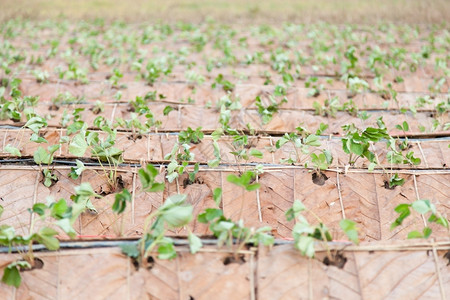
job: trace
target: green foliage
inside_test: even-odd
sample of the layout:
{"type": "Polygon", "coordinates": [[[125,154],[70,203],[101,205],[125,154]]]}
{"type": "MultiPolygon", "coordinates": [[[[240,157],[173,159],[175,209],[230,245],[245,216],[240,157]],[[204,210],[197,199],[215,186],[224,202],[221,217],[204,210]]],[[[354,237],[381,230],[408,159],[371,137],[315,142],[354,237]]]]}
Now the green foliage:
{"type": "Polygon", "coordinates": [[[261,117],[262,121],[264,125],[269,123],[272,119],[275,113],[277,113],[280,107],[283,103],[287,103],[287,100],[285,96],[279,103],[271,96],[269,98],[270,103],[268,106],[264,106],[262,102],[261,96],[257,96],[255,100],[255,104],[258,110],[258,112],[261,117]]]}
{"type": "Polygon", "coordinates": [[[120,193],[115,194],[115,200],[112,207],[113,212],[119,214],[123,213],[126,207],[126,203],[129,202],[131,202],[132,197],[128,190],[126,189],[125,189],[120,193]]]}
{"type": "MultiPolygon", "coordinates": [[[[27,210],[32,214],[38,214],[31,223],[30,230],[31,233],[25,236],[17,234],[13,226],[5,225],[0,225],[0,245],[10,247],[23,245],[28,247],[28,253],[23,255],[25,260],[21,260],[13,262],[4,269],[2,280],[6,284],[19,287],[21,282],[20,270],[30,268],[34,263],[34,257],[32,248],[34,242],[42,244],[49,250],[53,251],[58,250],[60,245],[56,236],[60,233],[50,226],[43,226],[36,232],[33,231],[36,222],[40,221],[47,225],[56,226],[62,229],[69,237],[73,238],[77,235],[72,226],[80,214],[85,211],[86,207],[82,205],[80,200],[94,194],[88,183],[76,188],[76,193],[72,199],[76,202],[70,207],[68,206],[66,200],[62,199],[56,202],[50,199],[45,203],[37,202],[32,208],[27,210]]],[[[4,208],[0,206],[0,214],[4,208]]]]}
{"type": "Polygon", "coordinates": [[[402,186],[404,184],[405,180],[402,178],[396,173],[389,178],[388,185],[389,188],[394,188],[396,186],[402,186]]]}
{"type": "Polygon", "coordinates": [[[216,88],[217,86],[221,86],[224,91],[227,92],[231,92],[234,90],[235,86],[236,85],[232,83],[224,78],[223,74],[219,74],[215,79],[215,81],[211,86],[212,88],[216,88]]]}
{"type": "Polygon", "coordinates": [[[384,122],[381,121],[379,128],[368,127],[363,130],[358,129],[355,125],[344,125],[343,129],[346,134],[342,141],[343,149],[345,153],[349,154],[349,164],[353,165],[357,159],[353,160],[353,155],[356,155],[356,158],[363,157],[369,160],[369,162],[374,163],[376,162],[375,158],[375,154],[369,150],[370,142],[378,142],[383,139],[389,139],[390,137],[385,127],[384,126],[384,122]]]}
{"type": "MultiPolygon", "coordinates": [[[[328,249],[327,242],[332,240],[332,236],[328,229],[316,215],[306,208],[304,204],[299,200],[295,200],[292,207],[286,211],[285,215],[287,220],[290,221],[295,220],[295,224],[292,232],[294,240],[294,247],[299,250],[302,255],[314,258],[315,254],[314,242],[322,242],[326,249],[328,249]],[[303,215],[306,212],[310,213],[319,223],[318,225],[311,225],[303,215]]],[[[347,219],[342,219],[339,225],[353,243],[359,243],[357,229],[354,222],[347,219]]],[[[327,251],[330,257],[329,249],[327,251]]]]}
{"type": "MultiPolygon", "coordinates": [[[[411,204],[405,203],[400,204],[394,209],[399,215],[396,219],[391,225],[391,231],[397,227],[402,225],[404,220],[411,215],[411,208],[418,213],[423,215],[424,218],[426,214],[429,214],[427,221],[429,223],[435,223],[449,230],[449,221],[437,211],[435,205],[430,202],[430,200],[423,199],[412,202],[411,204]]],[[[408,233],[408,238],[428,238],[432,233],[432,229],[426,225],[425,225],[422,232],[417,231],[415,230],[408,233]]]]}
{"type": "Polygon", "coordinates": [[[222,210],[219,209],[207,208],[204,213],[198,214],[198,221],[201,223],[209,224],[209,228],[214,235],[218,240],[218,246],[220,247],[226,244],[230,249],[233,245],[237,245],[236,253],[246,245],[244,244],[251,244],[255,246],[260,245],[271,246],[274,242],[273,236],[269,234],[271,230],[271,228],[267,226],[256,229],[252,228],[248,228],[244,226],[242,221],[234,222],[230,219],[225,218],[222,210]]]}
{"type": "Polygon", "coordinates": [[[310,154],[313,167],[318,170],[324,170],[328,169],[333,160],[333,158],[331,154],[328,150],[323,150],[319,155],[312,153],[310,154]]]}
{"type": "Polygon", "coordinates": [[[84,164],[80,160],[76,159],[75,161],[76,163],[76,167],[71,167],[71,171],[69,174],[70,177],[75,180],[78,179],[78,178],[86,168],[84,164]]]}
{"type": "Polygon", "coordinates": [[[260,184],[258,183],[251,183],[256,179],[256,175],[255,172],[251,171],[245,171],[241,176],[237,176],[233,174],[228,175],[226,180],[234,184],[243,188],[248,191],[252,191],[256,190],[260,188],[260,184]]]}
{"type": "MultiPolygon", "coordinates": [[[[176,257],[176,252],[172,239],[164,236],[168,228],[173,229],[182,227],[188,224],[192,217],[193,207],[185,203],[186,195],[177,194],[168,198],[158,210],[147,217],[145,222],[143,235],[136,244],[126,244],[121,247],[123,253],[135,258],[140,265],[145,264],[149,255],[156,249],[159,259],[172,259],[176,257]]],[[[191,251],[196,252],[201,248],[201,241],[191,233],[189,239],[191,251]]]]}
{"type": "Polygon", "coordinates": [[[159,173],[157,169],[152,165],[148,164],[145,168],[139,169],[138,173],[142,186],[143,191],[150,192],[158,192],[163,191],[165,187],[164,183],[160,183],[155,181],[158,174],[159,173]]]}
{"type": "Polygon", "coordinates": [[[358,244],[359,244],[358,232],[357,229],[356,224],[354,221],[347,219],[342,219],[339,223],[340,226],[347,236],[353,243],[358,244]]]}
{"type": "Polygon", "coordinates": [[[188,127],[186,131],[180,131],[178,138],[179,143],[184,144],[189,144],[191,143],[196,144],[200,143],[204,136],[204,133],[200,130],[203,128],[199,127],[194,130],[190,127],[188,127]]]}
{"type": "Polygon", "coordinates": [[[17,288],[21,285],[21,280],[20,269],[24,269],[31,268],[31,266],[28,262],[24,261],[16,261],[11,263],[4,269],[4,272],[2,278],[2,282],[3,282],[8,285],[13,286],[17,288]]]}

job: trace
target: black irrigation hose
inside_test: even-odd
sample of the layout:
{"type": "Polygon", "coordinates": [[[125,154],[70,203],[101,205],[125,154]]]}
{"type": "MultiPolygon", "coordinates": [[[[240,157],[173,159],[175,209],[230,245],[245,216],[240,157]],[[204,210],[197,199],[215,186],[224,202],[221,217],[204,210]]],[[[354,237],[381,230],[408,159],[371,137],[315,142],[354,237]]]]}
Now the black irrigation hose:
{"type": "MultiPolygon", "coordinates": [[[[426,133],[419,135],[405,135],[411,141],[431,141],[450,140],[450,137],[448,131],[446,132],[426,133]]],[[[162,136],[167,135],[174,136],[178,136],[181,130],[160,130],[157,132],[151,132],[140,135],[145,136],[162,136]]],[[[262,132],[255,131],[259,134],[253,137],[255,138],[262,137],[280,137],[285,135],[285,133],[291,133],[295,131],[287,132],[280,132],[260,131],[262,132]]],[[[21,130],[23,129],[23,126],[5,125],[0,125],[0,129],[21,130]]],[[[342,139],[346,137],[341,136],[331,135],[317,135],[321,139],[342,139]]],[[[132,131],[125,129],[115,129],[120,133],[132,133],[132,131]]],[[[52,130],[64,129],[65,128],[49,126],[45,128],[47,129],[52,130]]],[[[405,140],[405,136],[392,135],[393,138],[397,138],[401,140],[405,140]]],[[[202,130],[202,133],[206,134],[210,134],[214,132],[214,130],[202,130]]],[[[98,128],[92,127],[87,128],[92,131],[102,131],[98,128]]],[[[241,132],[245,134],[250,134],[250,131],[246,129],[242,129],[241,132]]],[[[233,137],[230,135],[223,135],[223,137],[233,137]]],[[[46,129],[41,129],[44,131],[46,129]]]]}
{"type": "MultiPolygon", "coordinates": [[[[33,158],[24,158],[20,159],[0,159],[0,165],[5,164],[5,165],[10,164],[34,165],[39,166],[35,163],[33,158]]],[[[57,165],[63,165],[76,166],[76,162],[74,158],[74,160],[60,160],[54,159],[52,164],[50,164],[50,166],[57,165]]],[[[101,167],[105,165],[103,165],[97,162],[91,162],[87,161],[84,159],[77,159],[81,161],[82,161],[85,166],[101,167]]],[[[123,163],[118,165],[118,167],[141,167],[141,164],[137,163],[123,163]]]]}
{"type": "MultiPolygon", "coordinates": [[[[287,167],[304,167],[300,165],[275,164],[273,163],[243,163],[239,164],[233,163],[229,163],[227,164],[221,164],[215,169],[219,170],[220,168],[233,167],[243,166],[254,167],[260,165],[264,167],[280,168],[287,167]]],[[[0,165],[16,165],[39,166],[35,164],[33,159],[29,158],[23,159],[0,159],[0,165]]],[[[75,158],[74,160],[53,160],[53,162],[50,166],[60,165],[61,166],[76,166],[75,158]]],[[[170,162],[168,161],[153,161],[148,163],[156,167],[167,167],[170,162]]],[[[118,167],[123,167],[140,168],[143,166],[139,163],[123,163],[118,165],[118,167]]],[[[83,159],[79,159],[84,163],[85,166],[98,167],[105,167],[102,164],[93,162],[84,162],[83,159]]],[[[442,168],[428,168],[425,170],[443,171],[447,171],[450,169],[442,168]]],[[[418,170],[424,170],[426,169],[405,169],[398,167],[396,168],[392,168],[392,170],[405,170],[409,171],[418,170]]],[[[209,168],[208,163],[199,163],[200,171],[204,167],[209,168]]],[[[188,165],[192,166],[197,162],[188,162],[188,165]]]]}
{"type": "MultiPolygon", "coordinates": [[[[102,248],[110,248],[119,247],[128,244],[135,243],[139,240],[135,239],[133,240],[116,240],[94,241],[84,241],[64,242],[60,242],[60,250],[79,249],[102,248]]],[[[28,251],[28,246],[15,246],[10,248],[8,247],[0,247],[0,253],[13,253],[24,252],[28,251]]],[[[185,246],[189,245],[188,240],[183,238],[172,238],[175,246],[185,246]]],[[[48,251],[44,245],[40,244],[33,244],[32,247],[33,251],[39,252],[40,251],[48,251]]],[[[203,245],[217,245],[217,239],[206,238],[202,240],[203,245]]],[[[293,244],[293,241],[289,240],[275,239],[274,245],[280,245],[293,244]]],[[[330,242],[327,244],[333,244],[345,246],[353,244],[349,242],[330,242]]],[[[237,242],[236,240],[233,242],[237,242]]]]}

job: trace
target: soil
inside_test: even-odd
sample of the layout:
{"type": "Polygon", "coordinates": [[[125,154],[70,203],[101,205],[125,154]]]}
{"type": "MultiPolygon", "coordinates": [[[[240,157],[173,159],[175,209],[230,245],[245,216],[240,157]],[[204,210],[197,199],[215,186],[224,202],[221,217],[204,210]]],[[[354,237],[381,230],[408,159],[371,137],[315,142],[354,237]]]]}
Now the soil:
{"type": "Polygon", "coordinates": [[[245,263],[246,263],[245,256],[242,254],[237,255],[237,256],[233,254],[233,255],[228,256],[223,260],[223,264],[226,265],[233,264],[231,263],[236,263],[241,265],[245,263]]]}
{"type": "Polygon", "coordinates": [[[345,265],[347,261],[347,258],[342,254],[343,253],[339,251],[334,254],[333,253],[331,259],[327,256],[323,259],[323,263],[328,266],[335,266],[341,269],[344,268],[345,265]]]}
{"type": "Polygon", "coordinates": [[[20,271],[23,272],[27,271],[31,271],[35,269],[42,269],[44,265],[44,262],[40,258],[34,257],[34,260],[32,264],[31,268],[20,268],[20,271]]]}
{"type": "Polygon", "coordinates": [[[312,182],[317,185],[322,186],[323,186],[328,178],[325,174],[319,171],[314,171],[312,174],[312,182]]]}

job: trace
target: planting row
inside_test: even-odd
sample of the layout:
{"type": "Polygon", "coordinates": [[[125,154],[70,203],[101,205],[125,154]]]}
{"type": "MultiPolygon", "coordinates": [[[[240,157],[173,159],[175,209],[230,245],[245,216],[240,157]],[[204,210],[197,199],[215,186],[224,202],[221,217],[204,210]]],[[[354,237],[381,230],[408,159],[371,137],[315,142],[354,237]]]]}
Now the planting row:
{"type": "MultiPolygon", "coordinates": [[[[269,250],[264,248],[248,250],[233,254],[210,247],[194,255],[188,253],[187,247],[177,247],[177,257],[172,260],[162,260],[154,256],[146,267],[136,268],[131,259],[120,253],[119,248],[97,248],[73,250],[64,250],[54,253],[35,253],[39,260],[39,266],[31,271],[22,271],[22,285],[17,289],[1,283],[0,291],[4,299],[30,298],[37,299],[59,298],[68,299],[162,299],[166,300],[179,299],[265,299],[329,298],[340,299],[410,299],[414,298],[429,299],[445,298],[450,292],[450,278],[447,270],[448,252],[440,250],[436,251],[430,244],[419,246],[406,242],[387,245],[393,250],[379,250],[387,244],[374,243],[356,248],[336,252],[341,246],[332,247],[332,252],[339,255],[339,266],[324,264],[318,260],[301,257],[291,245],[278,245],[269,250]]],[[[4,266],[20,257],[14,254],[0,254],[0,265],[4,266]]],[[[325,256],[325,250],[321,251],[320,256],[325,256]]]]}
{"type": "Polygon", "coordinates": [[[411,135],[424,133],[444,135],[448,133],[449,125],[449,117],[447,113],[440,115],[424,112],[418,112],[414,114],[399,114],[383,111],[363,112],[356,117],[346,112],[337,111],[334,118],[318,115],[311,111],[271,109],[247,109],[235,108],[232,101],[228,101],[216,109],[188,105],[146,104],[135,103],[131,106],[126,104],[110,104],[102,106],[78,104],[62,107],[57,110],[49,109],[48,105],[37,105],[28,116],[29,111],[11,110],[4,110],[4,125],[22,126],[33,115],[42,116],[44,125],[52,127],[66,127],[75,122],[81,121],[86,123],[89,127],[107,124],[110,128],[115,124],[116,128],[145,133],[152,131],[178,131],[185,130],[189,127],[194,128],[201,127],[206,131],[213,131],[220,127],[228,127],[239,130],[254,130],[272,133],[294,132],[300,126],[312,130],[318,129],[321,123],[328,125],[328,130],[325,134],[344,135],[342,126],[353,124],[360,128],[376,125],[376,120],[382,118],[387,129],[392,132],[400,133],[404,131],[411,135]],[[397,125],[402,126],[403,122],[408,122],[408,130],[396,129],[397,125]]]}
{"type": "Polygon", "coordinates": [[[187,24],[180,26],[163,25],[135,26],[112,24],[79,23],[73,26],[51,23],[30,23],[19,20],[11,20],[0,27],[3,41],[1,50],[4,58],[1,68],[5,75],[18,74],[23,70],[30,72],[37,81],[45,83],[50,79],[50,74],[56,73],[60,79],[76,80],[86,84],[90,79],[87,73],[107,72],[112,85],[120,86],[125,72],[135,72],[137,79],[152,84],[167,79],[184,80],[196,85],[202,85],[208,78],[213,78],[220,85],[248,80],[248,74],[258,74],[260,83],[284,82],[289,85],[300,79],[305,80],[305,87],[320,90],[321,86],[337,79],[347,86],[362,85],[368,90],[367,76],[375,79],[371,89],[386,90],[403,81],[403,76],[417,72],[420,76],[432,78],[427,87],[430,93],[448,91],[447,80],[449,70],[447,62],[448,34],[445,26],[437,28],[399,28],[388,26],[361,30],[350,26],[341,28],[328,24],[306,26],[290,24],[272,27],[267,25],[249,28],[235,28],[215,23],[201,25],[187,24]],[[318,83],[319,74],[329,76],[326,83],[318,83]],[[252,67],[256,67],[251,72],[244,72],[252,67]]]}
{"type": "MultiPolygon", "coordinates": [[[[240,164],[254,163],[276,165],[305,165],[322,169],[337,168],[368,168],[370,161],[364,157],[353,162],[350,153],[346,153],[343,147],[346,143],[345,139],[337,137],[311,136],[308,141],[300,134],[295,136],[291,135],[274,137],[243,135],[217,137],[203,134],[199,129],[194,130],[190,129],[179,133],[141,134],[137,133],[119,132],[115,135],[115,147],[122,152],[123,161],[135,163],[143,162],[169,162],[173,159],[179,160],[178,154],[183,154],[189,163],[208,164],[213,167],[220,164],[233,165],[238,170],[240,164]],[[330,158],[321,162],[319,156],[324,153],[330,154],[330,158]],[[171,154],[176,148],[176,155],[171,154]]],[[[450,151],[448,147],[449,141],[446,137],[433,139],[397,139],[393,142],[387,139],[373,144],[369,148],[379,160],[377,168],[428,169],[448,169],[450,164],[450,151]],[[403,149],[398,147],[406,141],[407,146],[403,149]],[[395,143],[395,148],[390,147],[395,143]]],[[[9,158],[13,159],[16,154],[9,152],[11,147],[17,148],[22,158],[33,157],[42,147],[46,148],[52,145],[58,145],[63,137],[68,136],[68,130],[49,128],[39,130],[39,136],[48,142],[42,143],[31,142],[34,132],[28,129],[16,129],[0,129],[0,139],[3,152],[0,156],[4,158],[6,164],[9,158]]],[[[53,156],[55,160],[73,159],[77,158],[86,161],[96,158],[95,150],[88,147],[83,155],[73,149],[75,141],[64,143],[56,150],[53,156]]],[[[106,140],[108,135],[106,131],[95,131],[101,139],[106,140]]]]}
{"type": "Polygon", "coordinates": [[[117,103],[130,102],[145,95],[152,98],[148,102],[164,102],[170,104],[187,104],[203,106],[217,106],[221,98],[225,99],[227,94],[242,107],[249,108],[254,108],[260,105],[276,104],[282,109],[292,109],[315,110],[318,104],[325,106],[325,101],[329,103],[330,109],[347,111],[352,108],[360,110],[375,109],[384,110],[427,111],[435,111],[446,107],[448,100],[448,95],[444,93],[438,93],[432,97],[421,89],[416,88],[421,85],[419,80],[415,79],[409,84],[413,87],[393,89],[379,93],[359,90],[352,90],[346,91],[345,87],[324,88],[311,93],[311,89],[297,86],[245,84],[236,83],[229,91],[214,89],[209,86],[193,86],[188,83],[170,82],[156,83],[151,87],[143,83],[133,82],[126,82],[127,88],[114,88],[107,82],[97,82],[85,85],[80,85],[72,81],[58,81],[43,85],[29,79],[21,78],[22,82],[20,88],[23,94],[28,96],[39,95],[40,102],[44,102],[50,106],[55,107],[70,103],[94,103],[98,100],[106,103],[113,102],[117,103]],[[261,104],[256,101],[259,97],[261,104]]]}
{"type": "MultiPolygon", "coordinates": [[[[410,205],[419,199],[427,199],[438,217],[448,218],[450,211],[448,206],[449,192],[449,173],[445,172],[433,174],[428,172],[400,173],[397,179],[403,181],[403,185],[390,188],[387,180],[391,175],[376,172],[372,174],[351,172],[346,174],[326,171],[314,172],[299,168],[269,169],[260,174],[248,171],[234,180],[230,176],[236,173],[225,170],[195,170],[188,168],[176,178],[171,180],[168,170],[161,169],[162,173],[155,177],[156,181],[166,182],[154,193],[146,192],[135,169],[106,170],[99,168],[69,169],[65,167],[53,167],[50,188],[44,185],[46,179],[41,171],[19,166],[5,166],[0,169],[0,194],[4,211],[0,224],[10,225],[19,233],[25,235],[44,226],[48,226],[48,222],[30,214],[29,210],[37,203],[50,203],[49,196],[54,202],[62,198],[68,200],[67,205],[78,199],[71,196],[78,193],[80,184],[88,182],[92,186],[88,210],[73,220],[74,237],[87,238],[141,237],[144,231],[146,219],[166,203],[170,197],[181,193],[187,195],[186,202],[192,206],[192,221],[186,228],[171,231],[172,235],[188,235],[191,231],[202,236],[211,234],[207,224],[203,224],[197,217],[206,210],[220,207],[227,218],[236,221],[242,220],[246,226],[255,227],[270,226],[270,231],[275,237],[290,239],[296,222],[285,216],[297,199],[301,200],[307,212],[304,216],[309,223],[319,222],[326,225],[331,235],[336,239],[345,238],[340,226],[341,219],[349,219],[356,222],[359,239],[367,241],[378,240],[405,239],[411,231],[422,231],[424,227],[430,228],[434,237],[449,237],[449,229],[426,219],[420,213],[412,213],[401,227],[394,226],[398,213],[397,206],[410,205]],[[130,193],[123,205],[123,213],[118,214],[113,205],[124,188],[130,193]],[[255,177],[249,181],[244,181],[249,172],[255,177]],[[80,172],[79,178],[73,179],[80,172]],[[218,187],[221,192],[218,197],[218,187]]],[[[60,232],[59,239],[67,239],[66,235],[60,232]]]]}

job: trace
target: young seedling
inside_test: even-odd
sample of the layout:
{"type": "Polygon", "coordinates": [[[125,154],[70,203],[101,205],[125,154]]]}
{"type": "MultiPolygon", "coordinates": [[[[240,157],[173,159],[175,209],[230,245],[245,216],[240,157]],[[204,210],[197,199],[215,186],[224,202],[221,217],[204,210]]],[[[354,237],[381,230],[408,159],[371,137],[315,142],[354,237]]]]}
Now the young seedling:
{"type": "MultiPolygon", "coordinates": [[[[242,192],[249,191],[254,191],[260,188],[260,184],[258,183],[253,183],[256,179],[257,173],[256,175],[254,171],[245,171],[241,176],[237,176],[233,174],[231,174],[227,176],[227,181],[228,181],[242,188],[242,192]]],[[[242,218],[243,211],[244,205],[244,199],[242,199],[241,203],[241,207],[239,213],[239,218],[238,218],[241,222],[242,218]]]]}
{"type": "MultiPolygon", "coordinates": [[[[317,154],[315,153],[311,153],[310,155],[311,159],[311,163],[314,169],[313,173],[312,174],[312,179],[314,183],[320,185],[324,185],[326,180],[329,178],[321,171],[327,170],[331,164],[333,160],[333,158],[331,154],[328,150],[322,150],[322,153],[317,154]]],[[[308,167],[308,164],[306,162],[305,167],[308,167]]]]}
{"type": "Polygon", "coordinates": [[[272,119],[274,115],[274,114],[278,112],[281,105],[288,102],[286,95],[285,97],[286,92],[284,88],[278,85],[275,89],[274,95],[269,95],[268,98],[270,102],[269,106],[264,106],[262,102],[261,96],[257,96],[255,100],[255,104],[258,110],[258,112],[262,120],[263,125],[265,125],[269,123],[272,119]],[[282,100],[279,102],[277,102],[275,97],[277,97],[278,96],[283,96],[282,100]]]}
{"type": "MultiPolygon", "coordinates": [[[[315,248],[314,246],[315,242],[320,242],[324,247],[326,249],[327,255],[324,263],[331,265],[335,265],[342,268],[347,259],[338,253],[333,255],[328,246],[328,242],[333,240],[331,234],[320,218],[314,213],[306,208],[304,204],[299,200],[295,200],[292,207],[285,214],[288,221],[296,220],[296,223],[293,229],[294,247],[299,250],[302,255],[309,257],[315,257],[315,248]],[[320,223],[317,225],[311,225],[302,214],[303,212],[308,213],[316,219],[320,223]]],[[[355,222],[347,219],[340,220],[340,226],[350,240],[356,244],[359,244],[358,234],[355,222]]]]}
{"type": "MultiPolygon", "coordinates": [[[[151,263],[154,261],[151,255],[154,251],[157,251],[159,259],[172,259],[176,257],[176,252],[173,239],[165,236],[168,229],[173,229],[180,228],[188,224],[192,217],[193,208],[185,203],[186,195],[178,194],[172,196],[165,200],[164,204],[154,212],[147,217],[145,221],[143,235],[138,242],[128,244],[121,246],[123,253],[133,258],[137,267],[143,266],[148,269],[152,267],[151,263]]],[[[201,246],[201,240],[191,233],[189,240],[191,247],[193,253],[197,252],[201,246]]]]}
{"type": "Polygon", "coordinates": [[[69,145],[69,153],[78,157],[83,157],[87,150],[89,149],[93,158],[97,159],[102,169],[104,175],[107,180],[112,192],[118,191],[118,182],[117,171],[118,167],[123,161],[123,151],[115,147],[114,148],[117,132],[106,126],[102,127],[102,129],[108,136],[104,139],[100,139],[98,132],[92,132],[86,131],[86,126],[83,126],[79,133],[75,135],[69,145]]]}
{"type": "Polygon", "coordinates": [[[178,138],[179,143],[184,144],[191,144],[191,143],[195,144],[199,144],[203,138],[205,134],[201,131],[202,127],[198,127],[194,130],[190,127],[188,127],[186,131],[180,131],[178,138]]]}
{"type": "MultiPolygon", "coordinates": [[[[97,197],[88,183],[84,183],[75,189],[75,194],[71,197],[74,202],[72,206],[68,206],[65,199],[61,199],[56,202],[50,199],[45,203],[35,203],[32,208],[27,211],[38,216],[32,218],[29,234],[24,236],[16,234],[14,227],[7,225],[0,225],[0,245],[8,246],[12,251],[12,247],[16,247],[22,258],[9,264],[4,270],[2,281],[7,284],[12,286],[19,287],[21,283],[21,278],[20,271],[37,267],[42,267],[42,261],[34,257],[33,246],[34,242],[42,244],[49,250],[54,251],[59,249],[59,241],[56,236],[60,233],[51,227],[57,226],[67,234],[71,239],[77,235],[72,226],[77,219],[86,209],[96,210],[90,201],[90,197],[97,197]],[[36,232],[34,230],[37,221],[46,224],[36,232]],[[27,253],[22,251],[27,249],[27,253]]],[[[3,211],[3,207],[0,204],[0,217],[3,211]]]]}
{"type": "Polygon", "coordinates": [[[221,86],[224,91],[227,92],[231,92],[234,90],[235,86],[236,85],[232,83],[224,78],[223,74],[219,74],[215,79],[215,82],[210,86],[214,89],[219,86],[221,86]]]}
{"type": "Polygon", "coordinates": [[[422,232],[416,231],[412,231],[408,233],[408,239],[415,238],[428,238],[432,233],[432,229],[428,225],[428,223],[435,223],[444,227],[449,231],[449,221],[437,211],[435,205],[429,200],[424,199],[418,200],[410,204],[406,203],[400,204],[395,208],[395,212],[399,214],[398,218],[391,224],[391,231],[397,227],[402,225],[404,220],[411,214],[411,208],[418,213],[421,214],[424,222],[424,227],[422,232]],[[428,219],[425,217],[428,213],[429,215],[428,219]]]}
{"type": "Polygon", "coordinates": [[[44,186],[49,187],[56,183],[58,180],[58,178],[49,167],[44,169],[42,169],[42,163],[46,163],[48,166],[52,163],[53,159],[53,155],[55,151],[59,149],[60,145],[56,145],[49,147],[48,153],[44,148],[40,147],[38,148],[34,154],[34,157],[35,163],[39,164],[42,173],[44,177],[44,178],[43,182],[44,186]]]}
{"type": "Polygon", "coordinates": [[[281,163],[297,164],[298,163],[303,164],[307,164],[306,157],[303,157],[303,155],[307,155],[311,153],[310,147],[320,147],[321,143],[318,136],[314,134],[309,133],[305,128],[301,127],[296,127],[297,132],[287,133],[276,142],[276,148],[279,149],[287,143],[290,143],[293,147],[295,155],[295,160],[290,157],[286,159],[282,159],[281,163]]]}
{"type": "MultiPolygon", "coordinates": [[[[235,222],[225,217],[222,210],[217,208],[207,208],[204,212],[198,215],[198,220],[200,223],[209,224],[209,228],[214,235],[218,240],[217,242],[219,247],[222,247],[225,243],[229,249],[234,249],[234,257],[228,262],[239,262],[239,259],[244,259],[239,256],[239,252],[247,245],[250,244],[254,246],[261,244],[265,246],[272,246],[274,243],[274,238],[270,233],[272,229],[268,226],[262,227],[257,229],[245,227],[242,219],[237,222],[235,222]]],[[[222,191],[220,188],[216,188],[213,192],[213,198],[217,207],[220,206],[222,195],[222,191]]]]}
{"type": "Polygon", "coordinates": [[[315,109],[315,114],[318,115],[327,117],[331,117],[335,118],[336,116],[337,111],[340,110],[340,103],[338,98],[337,96],[330,99],[325,99],[323,107],[319,102],[315,101],[313,104],[313,108],[315,109]]]}

